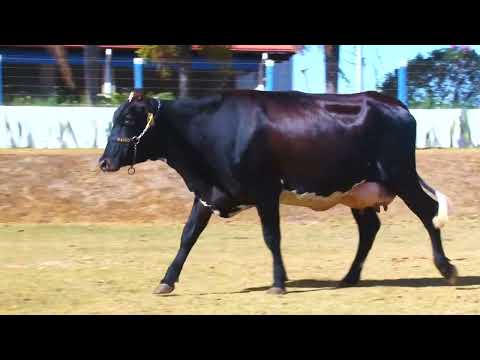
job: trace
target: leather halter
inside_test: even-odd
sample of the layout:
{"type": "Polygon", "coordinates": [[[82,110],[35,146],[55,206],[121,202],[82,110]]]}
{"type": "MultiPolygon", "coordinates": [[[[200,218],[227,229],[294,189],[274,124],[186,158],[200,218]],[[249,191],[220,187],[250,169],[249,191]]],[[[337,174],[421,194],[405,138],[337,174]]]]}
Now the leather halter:
{"type": "MultiPolygon", "coordinates": [[[[142,138],[148,130],[150,128],[154,125],[154,120],[156,115],[158,115],[160,109],[161,103],[159,100],[157,110],[155,115],[152,113],[148,113],[147,118],[147,123],[145,127],[142,132],[138,135],[128,138],[117,137],[115,140],[117,143],[124,144],[129,144],[127,145],[133,144],[134,148],[133,158],[132,159],[132,163],[128,170],[128,174],[131,175],[135,174],[135,170],[134,166],[136,162],[137,146],[142,138]]],[[[131,102],[131,98],[129,98],[129,102],[131,102]]]]}

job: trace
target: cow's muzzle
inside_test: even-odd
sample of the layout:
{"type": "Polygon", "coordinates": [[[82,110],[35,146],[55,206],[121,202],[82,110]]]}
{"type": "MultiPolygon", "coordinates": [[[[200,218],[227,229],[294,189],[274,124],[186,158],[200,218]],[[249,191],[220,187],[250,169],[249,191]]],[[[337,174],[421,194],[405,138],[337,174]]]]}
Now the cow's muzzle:
{"type": "Polygon", "coordinates": [[[106,172],[110,172],[118,170],[119,169],[115,169],[112,165],[112,163],[108,158],[104,158],[99,161],[99,166],[102,171],[106,172]]]}

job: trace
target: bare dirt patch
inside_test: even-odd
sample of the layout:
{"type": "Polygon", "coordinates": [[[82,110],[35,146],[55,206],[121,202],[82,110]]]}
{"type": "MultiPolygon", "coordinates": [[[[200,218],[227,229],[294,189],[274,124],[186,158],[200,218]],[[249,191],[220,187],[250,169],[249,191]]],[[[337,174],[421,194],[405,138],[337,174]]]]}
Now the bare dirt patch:
{"type": "MultiPolygon", "coordinates": [[[[133,176],[128,176],[125,169],[113,174],[104,174],[98,170],[97,161],[102,151],[90,150],[47,150],[43,151],[21,150],[2,150],[0,154],[0,199],[1,223],[45,223],[68,222],[99,223],[109,222],[126,223],[173,223],[184,222],[190,210],[193,197],[177,173],[162,162],[148,162],[137,166],[137,173],[133,176]]],[[[480,207],[480,150],[424,150],[417,152],[417,166],[420,174],[430,185],[446,194],[452,202],[455,217],[477,218],[480,207]]],[[[350,216],[349,210],[341,205],[326,212],[317,212],[301,208],[282,206],[282,221],[306,223],[329,220],[339,216],[350,216]]],[[[410,217],[411,214],[400,199],[396,199],[385,215],[392,218],[397,216],[410,217]]],[[[226,222],[257,222],[257,214],[253,208],[226,222]]]]}

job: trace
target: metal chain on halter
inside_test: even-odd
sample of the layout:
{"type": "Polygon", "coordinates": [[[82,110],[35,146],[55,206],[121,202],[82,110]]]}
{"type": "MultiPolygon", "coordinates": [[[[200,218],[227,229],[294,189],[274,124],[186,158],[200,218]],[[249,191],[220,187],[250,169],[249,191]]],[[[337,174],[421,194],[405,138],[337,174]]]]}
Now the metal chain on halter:
{"type": "Polygon", "coordinates": [[[154,114],[150,113],[148,115],[148,120],[146,125],[144,129],[139,135],[133,137],[128,141],[132,143],[133,143],[134,149],[133,148],[134,151],[132,161],[132,165],[131,163],[129,170],[128,168],[128,173],[129,175],[133,175],[135,174],[135,170],[134,166],[136,162],[137,148],[137,146],[141,139],[145,134],[150,127],[153,122],[154,118],[154,114]]]}
{"type": "Polygon", "coordinates": [[[134,175],[135,174],[135,170],[134,166],[136,161],[137,150],[137,146],[140,140],[138,137],[134,137],[131,139],[131,143],[132,141],[134,147],[134,151],[132,160],[132,164],[130,166],[128,170],[128,174],[130,175],[134,175]]]}

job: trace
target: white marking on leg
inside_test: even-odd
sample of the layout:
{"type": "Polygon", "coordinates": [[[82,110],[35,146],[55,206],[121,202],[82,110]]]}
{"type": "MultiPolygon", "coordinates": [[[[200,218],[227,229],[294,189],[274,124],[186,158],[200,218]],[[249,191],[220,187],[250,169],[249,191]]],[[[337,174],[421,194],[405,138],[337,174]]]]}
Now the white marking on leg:
{"type": "Polygon", "coordinates": [[[210,209],[215,215],[220,216],[220,212],[219,210],[215,210],[212,205],[210,205],[201,199],[198,200],[202,203],[202,205],[210,209]]]}
{"type": "Polygon", "coordinates": [[[422,182],[420,182],[421,187],[424,192],[434,200],[438,202],[439,201],[437,195],[438,194],[434,194],[422,185],[422,182]]]}
{"type": "Polygon", "coordinates": [[[448,220],[448,199],[445,195],[438,191],[437,190],[435,195],[436,195],[438,203],[438,211],[437,216],[435,216],[432,220],[433,223],[436,228],[439,229],[445,225],[448,220]]]}

